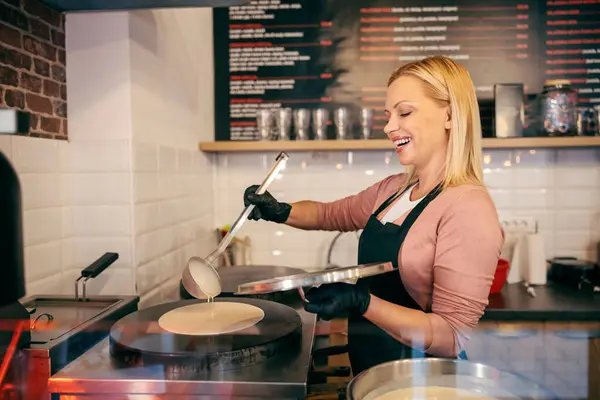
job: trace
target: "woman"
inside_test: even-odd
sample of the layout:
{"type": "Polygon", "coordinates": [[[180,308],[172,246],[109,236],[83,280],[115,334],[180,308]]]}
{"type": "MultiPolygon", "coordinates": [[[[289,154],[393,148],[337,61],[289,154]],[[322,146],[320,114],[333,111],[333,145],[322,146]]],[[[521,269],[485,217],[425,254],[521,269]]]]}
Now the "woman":
{"type": "Polygon", "coordinates": [[[305,201],[289,204],[277,202],[269,193],[255,195],[257,185],[247,189],[244,196],[246,205],[251,203],[257,206],[250,218],[282,223],[305,230],[353,231],[362,229],[358,251],[358,264],[390,261],[399,270],[358,281],[356,285],[334,283],[311,289],[307,294],[306,310],[326,319],[348,317],[348,335],[349,355],[354,375],[377,364],[401,358],[430,356],[455,358],[461,356],[470,331],[477,323],[485,308],[504,238],[495,207],[483,183],[482,172],[480,116],[473,83],[466,68],[445,57],[432,57],[400,67],[392,74],[388,83],[385,112],[388,121],[383,131],[395,145],[400,163],[406,167],[406,173],[391,176],[355,195],[330,203],[305,201]]]}

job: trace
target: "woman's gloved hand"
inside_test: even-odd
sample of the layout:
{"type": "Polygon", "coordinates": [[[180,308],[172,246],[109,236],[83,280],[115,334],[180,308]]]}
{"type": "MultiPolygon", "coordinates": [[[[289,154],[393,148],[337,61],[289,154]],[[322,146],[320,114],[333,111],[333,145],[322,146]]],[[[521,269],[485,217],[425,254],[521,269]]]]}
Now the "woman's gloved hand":
{"type": "Polygon", "coordinates": [[[244,195],[244,204],[246,207],[252,203],[255,207],[249,216],[249,219],[254,220],[258,220],[262,219],[268,221],[279,223],[285,223],[289,216],[292,208],[290,204],[278,202],[267,190],[263,195],[258,195],[255,193],[259,187],[259,185],[254,185],[246,188],[244,195]]]}
{"type": "Polygon", "coordinates": [[[304,303],[304,309],[308,312],[317,314],[321,319],[328,320],[335,318],[345,318],[351,315],[362,315],[366,312],[370,302],[370,292],[368,286],[361,284],[334,283],[322,285],[319,287],[310,289],[305,296],[308,301],[304,303]]]}

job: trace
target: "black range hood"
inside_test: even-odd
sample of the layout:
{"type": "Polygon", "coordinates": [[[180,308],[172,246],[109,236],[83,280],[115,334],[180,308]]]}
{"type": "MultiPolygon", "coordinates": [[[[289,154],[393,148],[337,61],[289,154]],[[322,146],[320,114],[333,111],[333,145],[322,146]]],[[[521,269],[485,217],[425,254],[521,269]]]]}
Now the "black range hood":
{"type": "Polygon", "coordinates": [[[244,5],[251,2],[249,0],[41,0],[41,2],[54,9],[62,12],[85,11],[107,11],[128,10],[149,9],[199,7],[224,7],[244,5]]]}

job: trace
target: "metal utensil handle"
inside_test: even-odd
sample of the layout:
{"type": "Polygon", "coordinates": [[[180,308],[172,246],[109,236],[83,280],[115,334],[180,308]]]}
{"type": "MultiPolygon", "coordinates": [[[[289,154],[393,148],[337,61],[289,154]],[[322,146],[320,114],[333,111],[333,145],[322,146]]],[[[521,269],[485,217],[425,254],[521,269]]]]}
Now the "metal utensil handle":
{"type": "MultiPolygon", "coordinates": [[[[254,208],[254,204],[249,204],[233,224],[228,232],[223,238],[217,247],[206,259],[209,263],[213,263],[225,250],[230,243],[237,232],[242,226],[254,208]]],[[[267,189],[285,165],[285,163],[289,158],[286,152],[282,152],[277,156],[276,161],[265,179],[256,191],[255,193],[260,195],[265,193],[267,189]]]]}

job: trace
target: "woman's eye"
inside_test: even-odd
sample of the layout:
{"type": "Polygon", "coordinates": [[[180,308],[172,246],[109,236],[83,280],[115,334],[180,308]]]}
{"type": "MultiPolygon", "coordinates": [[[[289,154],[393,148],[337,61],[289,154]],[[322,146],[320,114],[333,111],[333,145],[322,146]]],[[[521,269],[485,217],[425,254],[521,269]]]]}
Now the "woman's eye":
{"type": "Polygon", "coordinates": [[[400,113],[399,115],[402,117],[406,117],[410,115],[411,113],[412,112],[409,112],[405,113],[400,113]]]}

